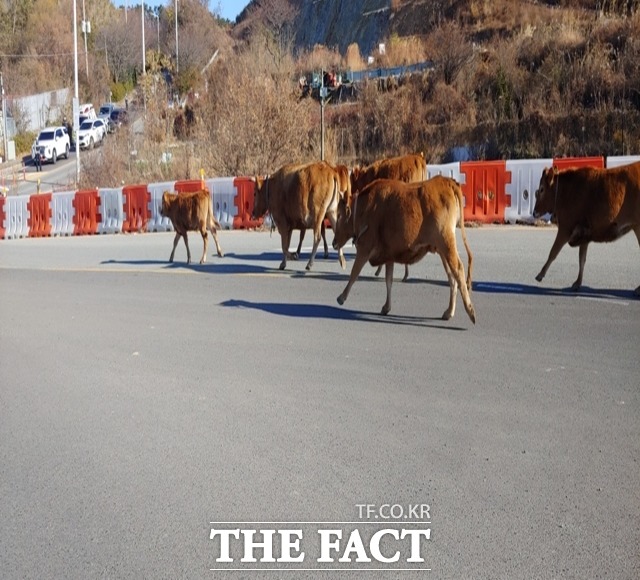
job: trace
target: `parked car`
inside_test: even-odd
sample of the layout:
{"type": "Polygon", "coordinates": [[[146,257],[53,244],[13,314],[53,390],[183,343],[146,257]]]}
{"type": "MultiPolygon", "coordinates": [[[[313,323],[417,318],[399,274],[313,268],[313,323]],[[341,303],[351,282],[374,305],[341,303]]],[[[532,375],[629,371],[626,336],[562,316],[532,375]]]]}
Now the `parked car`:
{"type": "Polygon", "coordinates": [[[124,125],[128,124],[128,112],[124,109],[115,109],[110,113],[110,118],[113,123],[116,127],[120,127],[124,125]]]}
{"type": "Polygon", "coordinates": [[[68,159],[70,147],[70,139],[65,127],[61,126],[44,128],[39,134],[38,137],[32,146],[32,158],[35,158],[36,153],[39,152],[41,162],[50,161],[55,164],[58,158],[63,157],[68,159]]]}
{"type": "Polygon", "coordinates": [[[106,131],[104,122],[100,119],[86,119],[80,126],[78,133],[78,144],[81,149],[91,149],[102,142],[106,131]]]}
{"type": "Polygon", "coordinates": [[[101,118],[105,119],[109,118],[112,112],[116,107],[117,106],[113,103],[105,103],[101,105],[98,113],[98,117],[101,118]]]}

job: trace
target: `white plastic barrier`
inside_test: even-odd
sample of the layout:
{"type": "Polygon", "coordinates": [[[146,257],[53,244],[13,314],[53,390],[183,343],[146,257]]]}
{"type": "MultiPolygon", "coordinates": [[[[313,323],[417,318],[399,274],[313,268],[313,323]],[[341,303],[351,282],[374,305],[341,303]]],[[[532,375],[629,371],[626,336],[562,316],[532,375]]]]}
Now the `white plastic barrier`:
{"type": "Polygon", "coordinates": [[[170,219],[161,215],[162,197],[165,191],[175,192],[175,181],[148,184],[147,188],[150,194],[149,220],[147,226],[147,231],[152,232],[158,232],[173,231],[173,227],[170,219]]]}
{"type": "Polygon", "coordinates": [[[205,185],[212,194],[213,208],[215,217],[224,229],[232,229],[234,217],[238,214],[238,209],[234,202],[237,192],[233,177],[226,177],[224,178],[212,178],[205,180],[205,185]]]}
{"type": "Polygon", "coordinates": [[[52,223],[51,235],[56,236],[68,236],[73,235],[74,227],[73,218],[75,214],[75,210],[73,203],[76,193],[74,190],[69,192],[56,192],[52,194],[51,207],[52,213],[51,217],[52,223]]]}
{"type": "Polygon", "coordinates": [[[506,160],[506,171],[511,172],[511,182],[505,185],[505,193],[511,196],[511,205],[505,208],[505,221],[512,224],[518,221],[532,221],[535,202],[535,193],[539,186],[543,170],[553,165],[553,159],[527,159],[523,160],[506,160]]]}
{"type": "Polygon", "coordinates": [[[123,188],[99,188],[98,192],[101,201],[100,212],[102,220],[97,229],[99,234],[122,233],[124,218],[123,206],[124,208],[123,192],[123,188]]]}
{"type": "MultiPolygon", "coordinates": [[[[458,183],[462,185],[466,183],[466,175],[461,172],[460,163],[458,162],[451,162],[453,163],[441,164],[427,164],[427,180],[435,176],[440,175],[455,179],[458,183]]],[[[466,198],[463,197],[463,207],[466,207],[466,198]]]]}
{"type": "Polygon", "coordinates": [[[28,203],[31,196],[25,195],[18,196],[9,196],[5,198],[4,208],[5,210],[5,221],[3,225],[5,229],[5,238],[7,239],[28,237],[29,233],[29,218],[28,203]]]}
{"type": "Polygon", "coordinates": [[[610,168],[622,166],[630,164],[636,162],[640,161],[640,155],[630,155],[628,156],[616,156],[606,157],[605,162],[605,167],[610,168]]]}

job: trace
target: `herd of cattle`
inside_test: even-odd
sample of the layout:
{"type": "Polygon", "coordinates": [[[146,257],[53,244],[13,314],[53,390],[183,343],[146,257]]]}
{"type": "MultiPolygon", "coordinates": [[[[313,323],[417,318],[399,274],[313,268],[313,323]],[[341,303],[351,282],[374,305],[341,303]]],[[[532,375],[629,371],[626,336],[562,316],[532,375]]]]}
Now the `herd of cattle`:
{"type": "MultiPolygon", "coordinates": [[[[347,267],[341,248],[351,239],[356,245],[356,255],[347,286],[337,299],[340,304],[344,303],[354,282],[367,262],[379,269],[384,265],[387,294],[381,313],[386,315],[390,310],[394,263],[405,264],[405,280],[408,265],[416,263],[430,252],[439,254],[449,281],[451,301],[442,318],[447,320],[454,316],[457,292],[461,295],[466,312],[475,324],[476,317],[470,295],[473,260],[464,229],[462,189],[453,178],[438,176],[427,179],[426,161],[422,155],[406,155],[378,161],[364,168],[353,168],[321,162],[285,165],[268,177],[255,177],[254,220],[268,214],[281,236],[283,258],[279,269],[285,269],[288,259],[297,259],[306,229],[312,229],[314,238],[307,270],[312,267],[320,241],[324,240],[325,258],[328,254],[323,222],[328,219],[334,231],[333,247],[338,251],[341,268],[347,267]],[[455,229],[459,222],[468,259],[467,276],[457,250],[455,229]],[[289,251],[293,230],[300,230],[300,241],[296,253],[289,251]]],[[[571,289],[580,290],[589,242],[611,242],[633,230],[640,244],[640,161],[625,166],[609,169],[580,168],[559,170],[555,167],[544,169],[536,195],[534,217],[552,213],[558,226],[557,235],[546,262],[536,278],[540,282],[564,245],[579,247],[579,274],[571,289]]],[[[212,232],[219,257],[223,255],[217,237],[218,224],[215,220],[210,193],[202,191],[194,194],[172,194],[168,192],[163,196],[162,215],[171,218],[176,234],[170,258],[172,262],[180,236],[184,239],[190,261],[187,231],[198,230],[204,239],[203,263],[206,259],[208,230],[212,232]]],[[[634,292],[640,297],[640,285],[634,292]]]]}

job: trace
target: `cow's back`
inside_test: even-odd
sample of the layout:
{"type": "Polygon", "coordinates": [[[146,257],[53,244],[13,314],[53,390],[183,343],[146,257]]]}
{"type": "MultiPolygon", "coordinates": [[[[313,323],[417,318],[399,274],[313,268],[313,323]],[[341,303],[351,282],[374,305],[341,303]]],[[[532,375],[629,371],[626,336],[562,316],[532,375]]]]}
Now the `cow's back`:
{"type": "Polygon", "coordinates": [[[191,193],[182,193],[177,195],[173,202],[171,212],[171,219],[176,229],[192,230],[197,229],[206,228],[210,218],[210,196],[207,191],[201,190],[202,191],[191,193]]]}
{"type": "Polygon", "coordinates": [[[407,155],[379,160],[362,169],[352,184],[352,189],[357,191],[363,189],[369,184],[378,179],[386,179],[399,180],[408,183],[413,183],[420,182],[426,179],[426,163],[424,157],[418,154],[407,155]]]}

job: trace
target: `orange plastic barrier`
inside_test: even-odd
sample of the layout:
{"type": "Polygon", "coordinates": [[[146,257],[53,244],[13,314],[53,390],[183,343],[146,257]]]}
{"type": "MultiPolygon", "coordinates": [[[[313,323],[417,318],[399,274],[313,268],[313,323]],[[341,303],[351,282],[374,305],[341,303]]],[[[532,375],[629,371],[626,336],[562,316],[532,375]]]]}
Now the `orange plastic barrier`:
{"type": "Polygon", "coordinates": [[[101,201],[97,190],[83,190],[77,192],[72,203],[75,210],[73,218],[74,229],[73,234],[76,235],[97,234],[98,224],[102,223],[102,217],[99,211],[101,201]]]}
{"type": "Polygon", "coordinates": [[[29,225],[29,237],[45,237],[51,235],[52,227],[52,192],[45,194],[39,194],[31,195],[27,204],[29,215],[28,223],[29,225]]]}
{"type": "Polygon", "coordinates": [[[579,158],[575,157],[573,158],[570,157],[566,158],[553,158],[553,165],[559,169],[586,167],[592,167],[601,169],[605,167],[605,161],[604,157],[589,157],[579,158]]]}
{"type": "Polygon", "coordinates": [[[476,161],[460,163],[460,172],[465,175],[465,183],[461,185],[465,197],[464,220],[485,223],[504,223],[505,208],[511,206],[511,196],[506,194],[506,185],[511,183],[511,172],[506,170],[506,160],[498,161],[476,161]]]}
{"type": "Polygon", "coordinates": [[[252,213],[254,208],[255,192],[255,183],[250,177],[236,177],[233,182],[236,189],[237,193],[234,199],[234,204],[237,208],[237,214],[233,220],[233,229],[243,229],[259,227],[262,223],[262,218],[256,219],[252,219],[252,213]]]}
{"type": "Polygon", "coordinates": [[[123,187],[123,222],[122,231],[126,233],[139,232],[145,231],[150,217],[150,212],[149,208],[151,200],[151,195],[147,188],[147,185],[133,185],[123,187]]]}
{"type": "Polygon", "coordinates": [[[203,182],[200,180],[185,180],[183,181],[176,181],[174,186],[177,193],[192,193],[200,191],[207,188],[203,186],[203,182]]]}
{"type": "Polygon", "coordinates": [[[0,239],[5,239],[6,230],[4,226],[6,220],[5,205],[5,197],[0,195],[0,239]]]}

